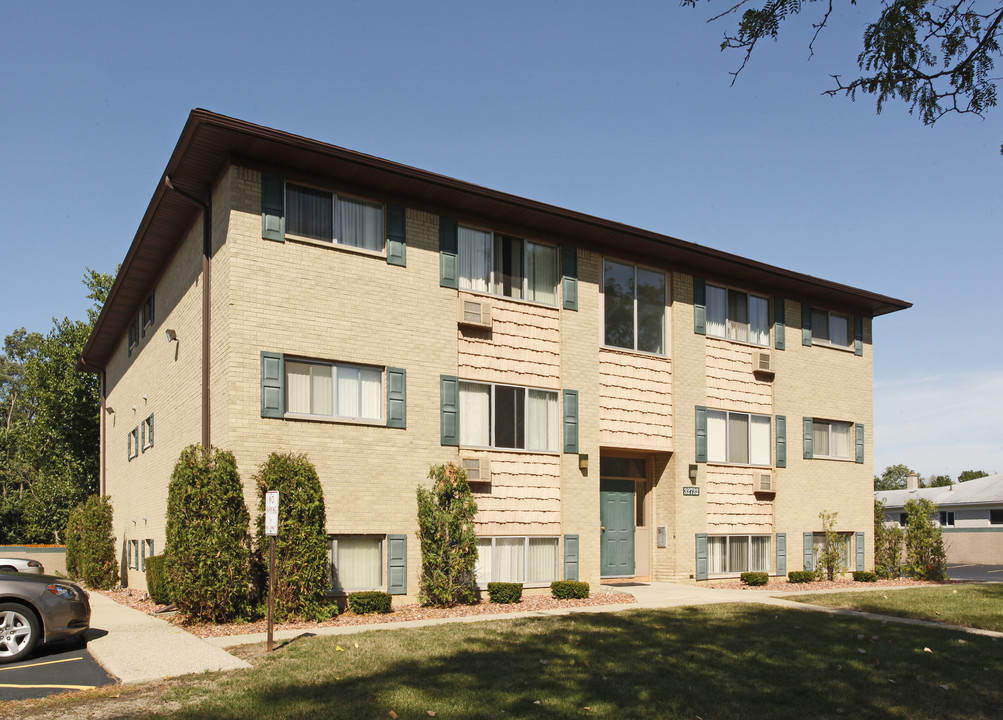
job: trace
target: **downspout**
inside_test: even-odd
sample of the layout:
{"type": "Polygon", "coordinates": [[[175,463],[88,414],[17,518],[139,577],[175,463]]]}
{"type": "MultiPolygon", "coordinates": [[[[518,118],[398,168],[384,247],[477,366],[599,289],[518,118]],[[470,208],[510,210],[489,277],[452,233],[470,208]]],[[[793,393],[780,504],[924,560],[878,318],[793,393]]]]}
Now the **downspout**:
{"type": "Polygon", "coordinates": [[[174,187],[169,176],[165,174],[163,183],[167,189],[176,193],[202,208],[203,220],[203,230],[202,271],[203,277],[202,300],[202,392],[201,443],[204,448],[211,448],[210,382],[211,336],[211,271],[212,237],[211,227],[212,221],[211,186],[207,194],[208,200],[201,200],[180,189],[174,187]]]}

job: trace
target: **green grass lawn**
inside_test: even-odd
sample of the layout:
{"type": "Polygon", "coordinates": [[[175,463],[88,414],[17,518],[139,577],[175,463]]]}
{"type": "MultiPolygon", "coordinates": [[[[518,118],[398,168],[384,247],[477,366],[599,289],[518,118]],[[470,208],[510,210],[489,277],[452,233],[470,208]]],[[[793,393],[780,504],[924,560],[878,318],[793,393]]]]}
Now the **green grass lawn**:
{"type": "Polygon", "coordinates": [[[785,599],[811,604],[927,620],[962,626],[1003,632],[1003,585],[964,585],[915,588],[906,590],[854,592],[790,596],[785,599]]]}
{"type": "Polygon", "coordinates": [[[1003,702],[1003,641],[945,629],[910,626],[797,610],[734,604],[652,611],[636,611],[447,625],[336,637],[296,639],[267,656],[259,645],[243,651],[255,667],[248,671],[176,681],[160,700],[183,702],[182,709],[163,717],[219,720],[355,718],[495,718],[676,718],[725,720],[735,718],[850,718],[957,719],[999,718],[1003,702]]]}

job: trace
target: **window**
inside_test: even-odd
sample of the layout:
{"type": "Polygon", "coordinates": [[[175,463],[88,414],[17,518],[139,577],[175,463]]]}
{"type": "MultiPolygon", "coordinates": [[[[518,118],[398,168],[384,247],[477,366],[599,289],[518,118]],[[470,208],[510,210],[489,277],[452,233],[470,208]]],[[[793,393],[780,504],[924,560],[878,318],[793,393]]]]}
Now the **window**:
{"type": "Polygon", "coordinates": [[[558,537],[484,537],[478,539],[478,558],[475,572],[477,583],[483,585],[489,582],[508,582],[532,584],[548,584],[558,579],[558,537]]]}
{"type": "Polygon", "coordinates": [[[713,536],[708,538],[708,573],[713,574],[731,574],[747,572],[769,572],[771,565],[771,536],[737,535],[729,536],[713,536]]]}
{"type": "Polygon", "coordinates": [[[358,536],[344,535],[329,537],[329,564],[332,590],[339,591],[372,590],[383,588],[383,538],[379,536],[358,536]]]}
{"type": "Polygon", "coordinates": [[[559,420],[557,392],[517,387],[460,381],[459,388],[460,445],[470,447],[489,447],[521,449],[558,452],[559,420]]]}
{"type": "MultiPolygon", "coordinates": [[[[844,570],[850,570],[850,550],[852,533],[838,533],[837,545],[840,553],[839,563],[844,570]]],[[[813,534],[813,558],[812,567],[818,569],[819,567],[818,558],[824,549],[825,541],[825,533],[817,532],[813,534]]]]}
{"type": "Polygon", "coordinates": [[[143,336],[145,336],[146,328],[152,326],[154,319],[154,296],[152,293],[143,304],[141,311],[141,323],[143,336]]]}
{"type": "Polygon", "coordinates": [[[382,205],[358,199],[346,197],[325,191],[286,183],[286,230],[288,234],[379,252],[384,251],[384,221],[382,205]]]}
{"type": "Polygon", "coordinates": [[[132,350],[138,345],[140,337],[140,320],[138,315],[130,325],[128,333],[128,353],[131,357],[132,350]]]}
{"type": "Polygon", "coordinates": [[[558,259],[557,247],[535,243],[511,236],[460,226],[458,232],[459,289],[493,294],[550,305],[557,305],[557,281],[558,259]]]}
{"type": "Polygon", "coordinates": [[[770,438],[771,434],[771,420],[769,416],[755,415],[743,413],[707,410],[707,462],[770,466],[771,462],[770,438]]]}
{"type": "Polygon", "coordinates": [[[285,364],[285,407],[288,414],[310,415],[345,419],[379,421],[382,417],[383,396],[382,389],[383,370],[377,368],[286,359],[285,364]]]}
{"type": "Polygon", "coordinates": [[[768,346],[770,341],[769,302],[766,298],[735,290],[707,284],[706,289],[706,331],[708,335],[764,346],[768,346]]]}
{"type": "Polygon", "coordinates": [[[128,459],[130,460],[138,456],[140,452],[139,428],[138,426],[128,433],[128,459]]]}
{"type": "Polygon", "coordinates": [[[604,343],[610,346],[661,354],[665,354],[666,277],[664,273],[632,265],[606,260],[604,264],[604,343]]]}
{"type": "Polygon", "coordinates": [[[146,560],[154,555],[154,539],[146,539],[143,544],[142,563],[141,569],[145,572],[145,564],[146,560]]]}
{"type": "Polygon", "coordinates": [[[908,517],[907,513],[900,513],[898,517],[898,523],[900,527],[905,527],[908,523],[908,517]]]}
{"type": "Polygon", "coordinates": [[[128,568],[138,570],[139,568],[139,540],[130,540],[128,543],[128,568]]]}
{"type": "Polygon", "coordinates": [[[990,525],[1003,525],[1003,509],[991,509],[989,512],[989,519],[990,525]]]}
{"type": "Polygon", "coordinates": [[[154,429],[154,417],[152,413],[148,418],[144,420],[141,426],[141,435],[142,451],[144,452],[148,449],[153,447],[154,441],[153,435],[154,429]]]}
{"type": "Polygon", "coordinates": [[[955,513],[952,511],[942,511],[939,513],[940,519],[940,525],[946,527],[951,527],[955,526],[955,513]]]}
{"type": "Polygon", "coordinates": [[[851,423],[823,421],[815,419],[812,424],[813,457],[820,458],[851,459],[851,423]]]}
{"type": "Polygon", "coordinates": [[[813,308],[811,308],[811,336],[812,342],[820,342],[841,347],[851,347],[852,339],[850,332],[850,320],[848,316],[813,308]]]}

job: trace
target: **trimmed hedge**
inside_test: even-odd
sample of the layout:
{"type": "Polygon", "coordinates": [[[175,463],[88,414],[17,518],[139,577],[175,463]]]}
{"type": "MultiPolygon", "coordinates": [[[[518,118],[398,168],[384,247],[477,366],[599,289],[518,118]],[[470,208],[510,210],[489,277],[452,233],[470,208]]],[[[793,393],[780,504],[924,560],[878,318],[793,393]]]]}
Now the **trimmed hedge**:
{"type": "Polygon", "coordinates": [[[582,581],[576,581],[564,580],[551,583],[551,588],[552,596],[556,599],[587,599],[590,594],[590,588],[589,583],[582,581]]]}
{"type": "Polygon", "coordinates": [[[854,571],[852,574],[854,581],[859,582],[876,582],[878,578],[875,572],[867,571],[854,571]]]}
{"type": "Polygon", "coordinates": [[[800,571],[795,571],[788,572],[788,581],[791,583],[807,583],[814,582],[817,578],[817,574],[813,571],[808,571],[804,570],[800,571]]]}
{"type": "Polygon", "coordinates": [[[348,604],[353,613],[361,615],[368,614],[386,614],[391,612],[392,597],[389,593],[380,591],[361,591],[348,594],[348,604]]]}
{"type": "Polygon", "coordinates": [[[768,574],[765,572],[745,572],[740,575],[741,582],[750,586],[763,586],[767,585],[769,578],[768,574]]]}
{"type": "Polygon", "coordinates": [[[172,602],[170,594],[169,584],[165,568],[165,559],[163,555],[157,555],[146,558],[146,577],[147,589],[151,600],[156,603],[162,605],[167,605],[172,602]]]}
{"type": "Polygon", "coordinates": [[[91,495],[86,501],[69,512],[66,531],[66,565],[69,578],[81,580],[86,586],[96,589],[112,589],[120,580],[119,568],[115,555],[115,538],[113,532],[113,511],[108,496],[91,495]]]}
{"type": "Polygon", "coordinates": [[[492,582],[487,585],[490,602],[502,604],[511,604],[518,603],[521,599],[524,586],[520,583],[492,582]]]}

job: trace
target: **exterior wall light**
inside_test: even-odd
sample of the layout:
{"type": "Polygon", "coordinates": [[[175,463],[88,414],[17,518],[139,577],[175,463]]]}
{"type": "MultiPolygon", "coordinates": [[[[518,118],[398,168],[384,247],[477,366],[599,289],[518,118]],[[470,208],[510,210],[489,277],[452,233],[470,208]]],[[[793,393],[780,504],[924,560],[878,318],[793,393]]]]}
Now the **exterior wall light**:
{"type": "Polygon", "coordinates": [[[174,342],[178,339],[176,331],[173,329],[169,328],[164,331],[169,342],[174,342]]]}

